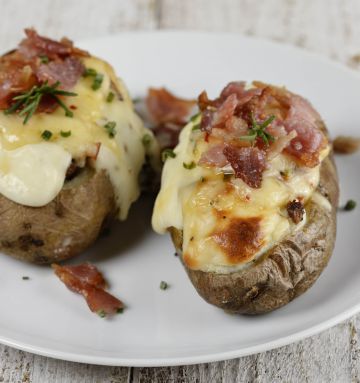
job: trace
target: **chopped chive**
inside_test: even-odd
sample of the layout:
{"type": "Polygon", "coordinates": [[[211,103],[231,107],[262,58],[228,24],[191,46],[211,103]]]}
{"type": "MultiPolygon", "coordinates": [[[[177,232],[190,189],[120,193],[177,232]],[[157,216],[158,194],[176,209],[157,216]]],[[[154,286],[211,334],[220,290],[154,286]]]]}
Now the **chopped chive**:
{"type": "Polygon", "coordinates": [[[83,77],[87,77],[90,76],[95,77],[97,75],[97,71],[95,69],[91,68],[86,68],[83,74],[83,77]]]}
{"type": "Polygon", "coordinates": [[[194,161],[193,161],[189,163],[183,163],[183,167],[186,169],[190,170],[196,167],[196,165],[194,161]]]}
{"type": "Polygon", "coordinates": [[[142,142],[145,148],[146,146],[146,148],[149,147],[152,141],[152,137],[148,134],[145,134],[142,138],[142,142]]]}
{"type": "Polygon", "coordinates": [[[93,79],[92,89],[96,91],[96,90],[100,89],[101,86],[103,81],[104,76],[101,74],[97,73],[95,76],[94,81],[93,79]]]}
{"type": "Polygon", "coordinates": [[[163,281],[161,281],[160,285],[160,289],[162,290],[166,290],[169,286],[167,282],[163,281]]]}
{"type": "Polygon", "coordinates": [[[42,138],[47,141],[51,139],[50,138],[52,137],[52,132],[48,130],[44,130],[41,135],[42,138]]]}
{"type": "Polygon", "coordinates": [[[22,280],[28,280],[31,279],[27,276],[24,276],[23,275],[22,280]]]}
{"type": "Polygon", "coordinates": [[[115,95],[114,93],[110,91],[107,96],[106,101],[106,102],[111,103],[113,100],[115,96],[115,95]]]}
{"type": "Polygon", "coordinates": [[[194,115],[190,117],[190,121],[192,122],[196,122],[194,121],[199,117],[200,113],[196,113],[198,114],[194,114],[194,115]]]}
{"type": "Polygon", "coordinates": [[[96,312],[98,313],[97,314],[102,318],[106,317],[106,314],[104,310],[100,310],[96,312]]]}
{"type": "Polygon", "coordinates": [[[116,312],[118,313],[116,314],[122,314],[124,312],[124,308],[118,308],[116,312]]]}
{"type": "Polygon", "coordinates": [[[39,58],[40,58],[40,62],[44,64],[50,63],[49,62],[49,60],[48,56],[44,55],[40,55],[39,58]]]}
{"type": "Polygon", "coordinates": [[[346,211],[350,211],[355,209],[357,204],[356,201],[352,200],[348,200],[344,207],[345,212],[346,211]]]}
{"type": "Polygon", "coordinates": [[[71,136],[71,130],[69,131],[61,131],[60,133],[61,137],[66,137],[64,138],[71,136]]]}
{"type": "Polygon", "coordinates": [[[116,128],[115,130],[116,124],[116,122],[114,121],[108,121],[104,126],[104,127],[108,132],[109,137],[111,138],[115,137],[116,133],[116,128]]]}
{"type": "Polygon", "coordinates": [[[192,131],[200,130],[200,124],[199,123],[197,124],[192,127],[192,131]]]}
{"type": "Polygon", "coordinates": [[[162,152],[161,157],[163,162],[165,162],[167,158],[175,158],[176,156],[175,152],[171,149],[164,149],[162,152]]]}

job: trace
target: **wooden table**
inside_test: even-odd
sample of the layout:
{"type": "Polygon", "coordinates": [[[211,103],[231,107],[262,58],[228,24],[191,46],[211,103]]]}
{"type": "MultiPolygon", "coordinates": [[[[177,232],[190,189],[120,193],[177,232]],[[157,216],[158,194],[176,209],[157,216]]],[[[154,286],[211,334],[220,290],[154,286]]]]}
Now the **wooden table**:
{"type": "MultiPolygon", "coordinates": [[[[234,31],[247,35],[264,37],[292,44],[320,53],[354,68],[360,69],[360,1],[352,0],[153,0],[0,0],[0,51],[6,51],[17,43],[25,26],[35,26],[41,33],[56,37],[66,35],[76,40],[117,33],[125,30],[174,28],[216,31],[234,31]]],[[[294,344],[267,352],[224,362],[187,366],[163,368],[134,368],[94,366],[61,361],[34,355],[0,345],[0,382],[92,383],[149,382],[318,382],[360,382],[360,353],[358,332],[360,328],[360,315],[325,332],[294,344]]],[[[5,301],[2,309],[6,309],[5,301]]]]}

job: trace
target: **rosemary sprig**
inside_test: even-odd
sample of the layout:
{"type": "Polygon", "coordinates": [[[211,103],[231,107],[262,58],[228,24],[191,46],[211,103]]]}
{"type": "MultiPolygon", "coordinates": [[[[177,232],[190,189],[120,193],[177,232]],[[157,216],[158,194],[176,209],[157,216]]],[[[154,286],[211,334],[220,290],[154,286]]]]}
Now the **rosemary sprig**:
{"type": "Polygon", "coordinates": [[[36,111],[44,95],[48,95],[52,97],[59,105],[65,112],[66,117],[73,117],[73,113],[63,102],[58,96],[77,96],[77,93],[69,92],[64,90],[58,89],[60,82],[56,82],[56,83],[52,85],[48,85],[47,80],[44,84],[40,85],[33,86],[29,91],[14,97],[13,98],[14,103],[7,109],[4,112],[6,115],[16,113],[21,117],[24,117],[23,124],[25,125],[36,111]]]}
{"type": "Polygon", "coordinates": [[[242,140],[246,140],[254,142],[257,138],[261,138],[268,147],[269,145],[269,141],[273,141],[276,139],[264,129],[268,126],[274,121],[275,117],[276,116],[272,115],[267,119],[264,122],[260,123],[256,121],[253,113],[251,113],[251,127],[250,127],[248,135],[238,137],[242,140]]]}

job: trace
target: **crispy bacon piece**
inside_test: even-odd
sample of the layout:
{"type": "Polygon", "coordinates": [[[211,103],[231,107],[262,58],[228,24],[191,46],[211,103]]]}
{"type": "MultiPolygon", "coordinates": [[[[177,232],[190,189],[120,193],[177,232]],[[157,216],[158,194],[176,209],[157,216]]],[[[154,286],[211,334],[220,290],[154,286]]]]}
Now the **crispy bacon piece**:
{"type": "Polygon", "coordinates": [[[240,147],[240,148],[233,146],[229,145],[224,148],[223,153],[232,167],[235,173],[235,177],[241,179],[252,188],[260,188],[262,180],[262,174],[266,167],[265,156],[265,152],[256,147],[240,147]]]}
{"type": "Polygon", "coordinates": [[[304,213],[305,215],[305,210],[303,205],[300,201],[294,200],[292,201],[290,201],[287,205],[287,211],[289,216],[295,224],[296,224],[300,223],[303,219],[304,213]]]}
{"type": "Polygon", "coordinates": [[[182,125],[187,122],[189,115],[196,104],[196,100],[186,100],[177,97],[164,88],[154,89],[156,88],[149,88],[146,100],[146,104],[151,117],[156,124],[163,124],[170,123],[182,125]]]}
{"type": "Polygon", "coordinates": [[[284,149],[288,147],[289,143],[297,136],[297,132],[294,130],[289,133],[284,135],[274,136],[277,137],[277,138],[273,144],[272,144],[267,152],[267,160],[271,160],[281,153],[284,149]]]}
{"type": "Polygon", "coordinates": [[[36,77],[30,65],[25,61],[15,52],[0,58],[0,109],[4,109],[9,108],[12,97],[15,95],[26,91],[36,84],[36,77]]]}
{"type": "Polygon", "coordinates": [[[210,149],[203,153],[198,163],[198,164],[203,166],[206,167],[218,167],[220,168],[224,166],[229,162],[223,152],[225,147],[224,144],[219,144],[211,147],[210,149]]]}
{"type": "Polygon", "coordinates": [[[76,266],[61,266],[56,264],[52,264],[52,268],[54,269],[55,273],[64,284],[72,291],[83,295],[91,311],[96,312],[101,315],[111,315],[117,313],[125,307],[122,302],[104,290],[106,287],[106,283],[102,275],[95,266],[88,263],[84,263],[76,266]]]}
{"type": "MultiPolygon", "coordinates": [[[[263,139],[258,137],[255,142],[255,146],[268,154],[267,159],[271,160],[277,155],[284,152],[292,156],[301,166],[313,167],[319,164],[319,157],[321,150],[327,146],[327,139],[319,127],[320,116],[307,100],[282,88],[271,86],[258,82],[253,82],[254,88],[245,89],[245,82],[232,82],[225,87],[218,98],[210,101],[205,91],[201,93],[198,99],[198,104],[202,114],[201,130],[206,133],[206,141],[211,144],[210,136],[222,139],[224,145],[232,144],[237,140],[235,146],[249,146],[249,141],[239,140],[240,136],[247,136],[252,124],[252,116],[258,121],[264,121],[272,115],[276,118],[264,131],[274,136],[275,140],[268,145],[263,139]]],[[[199,163],[204,166],[214,165],[220,157],[210,147],[209,151],[203,155],[199,163]],[[214,158],[210,157],[213,153],[214,158]]],[[[229,156],[234,157],[229,152],[229,156]]],[[[224,163],[221,159],[219,163],[224,163]]]]}
{"type": "Polygon", "coordinates": [[[85,68],[81,61],[74,57],[68,57],[62,61],[53,61],[47,64],[40,65],[36,71],[36,76],[39,82],[45,82],[47,81],[49,85],[52,85],[59,81],[61,89],[70,89],[76,84],[78,80],[84,72],[85,68]]]}
{"type": "Polygon", "coordinates": [[[181,130],[188,120],[193,111],[196,104],[195,100],[180,99],[164,88],[149,88],[145,103],[152,122],[155,126],[153,130],[160,143],[161,149],[172,148],[176,146],[178,142],[178,137],[181,130]]]}
{"type": "Polygon", "coordinates": [[[292,131],[296,131],[297,136],[291,140],[290,144],[285,149],[286,152],[294,157],[302,164],[308,167],[313,167],[319,164],[319,152],[326,147],[327,141],[324,135],[314,124],[307,120],[301,119],[293,119],[287,121],[284,125],[286,130],[290,133],[292,131]]]}
{"type": "Polygon", "coordinates": [[[71,55],[84,56],[90,56],[87,52],[74,47],[72,41],[68,39],[64,38],[60,42],[38,35],[34,29],[25,29],[26,38],[20,43],[19,48],[19,52],[27,59],[33,59],[40,56],[46,56],[50,59],[54,59],[63,58],[67,57],[71,55]]]}
{"type": "MultiPolygon", "coordinates": [[[[11,106],[13,97],[29,90],[35,85],[39,85],[47,81],[50,85],[60,81],[62,89],[69,89],[73,87],[84,71],[84,67],[79,58],[89,54],[79,49],[75,48],[70,40],[64,39],[59,42],[40,36],[32,29],[25,30],[27,36],[20,44],[17,50],[15,50],[5,55],[0,58],[0,109],[6,109],[11,106]],[[48,63],[42,64],[41,59],[44,55],[49,61],[48,63]]],[[[59,106],[52,97],[43,97],[37,111],[50,113],[59,106]]]]}
{"type": "Polygon", "coordinates": [[[237,95],[238,105],[242,105],[246,103],[251,100],[254,96],[258,96],[262,94],[262,90],[258,88],[245,89],[246,85],[246,83],[241,81],[242,82],[230,82],[222,91],[220,95],[220,100],[224,100],[225,99],[231,95],[233,94],[237,95]]]}

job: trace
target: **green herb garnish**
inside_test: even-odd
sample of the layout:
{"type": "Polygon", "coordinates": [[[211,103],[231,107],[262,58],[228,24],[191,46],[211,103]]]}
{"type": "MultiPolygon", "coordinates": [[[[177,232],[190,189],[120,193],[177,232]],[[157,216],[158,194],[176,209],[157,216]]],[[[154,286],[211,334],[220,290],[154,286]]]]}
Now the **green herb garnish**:
{"type": "Polygon", "coordinates": [[[183,167],[186,169],[190,170],[196,167],[196,163],[193,161],[189,163],[183,163],[183,167]]]}
{"type": "Polygon", "coordinates": [[[41,63],[45,64],[49,63],[49,57],[45,55],[41,55],[39,56],[40,60],[41,63]]]}
{"type": "Polygon", "coordinates": [[[167,158],[175,158],[176,156],[175,152],[171,149],[164,149],[162,152],[161,157],[163,162],[165,162],[167,158]]]}
{"type": "Polygon", "coordinates": [[[24,276],[23,275],[22,280],[28,280],[31,279],[27,276],[24,276]]]}
{"type": "Polygon", "coordinates": [[[350,211],[355,209],[357,204],[356,201],[352,200],[348,200],[344,207],[345,212],[346,211],[350,211]]]}
{"type": "Polygon", "coordinates": [[[192,131],[195,131],[200,129],[200,123],[197,124],[192,127],[192,131]]]}
{"type": "Polygon", "coordinates": [[[115,96],[115,95],[114,93],[110,91],[107,96],[106,101],[106,102],[111,103],[113,100],[115,96]]]}
{"type": "Polygon", "coordinates": [[[122,314],[124,310],[123,308],[119,308],[116,310],[117,314],[122,314]]]}
{"type": "Polygon", "coordinates": [[[83,74],[83,77],[88,77],[90,76],[95,77],[97,75],[97,71],[95,69],[91,68],[86,68],[83,74]]]}
{"type": "Polygon", "coordinates": [[[61,137],[65,137],[64,138],[71,136],[71,130],[69,131],[60,131],[60,133],[61,137]]]}
{"type": "Polygon", "coordinates": [[[166,290],[169,286],[167,282],[163,281],[161,281],[160,285],[160,289],[162,290],[166,290]]]}
{"type": "Polygon", "coordinates": [[[23,124],[26,124],[32,116],[36,111],[40,103],[43,96],[46,95],[52,97],[64,110],[66,116],[71,117],[73,116],[73,112],[62,102],[58,96],[77,96],[77,93],[69,92],[64,90],[58,89],[60,82],[57,82],[51,86],[46,82],[39,86],[35,86],[29,91],[14,97],[13,97],[12,101],[14,101],[13,105],[4,111],[5,115],[16,113],[18,113],[20,117],[24,117],[23,124]]]}
{"type": "Polygon", "coordinates": [[[249,134],[248,135],[239,137],[241,141],[242,140],[252,141],[254,143],[257,138],[261,138],[268,147],[269,145],[269,141],[274,141],[275,139],[272,135],[267,132],[266,132],[265,128],[271,124],[275,118],[275,116],[271,115],[268,119],[261,123],[260,123],[256,121],[253,113],[251,113],[251,126],[249,130],[249,134]]]}
{"type": "Polygon", "coordinates": [[[42,138],[47,141],[51,139],[50,138],[52,137],[52,132],[48,130],[44,130],[41,135],[42,138]]]}
{"type": "MultiPolygon", "coordinates": [[[[97,90],[101,87],[103,80],[104,77],[103,74],[98,73],[95,69],[91,68],[86,68],[83,74],[83,77],[91,77],[95,78],[93,80],[92,86],[91,86],[93,90],[97,90]]],[[[112,101],[107,101],[110,102],[112,101]]]]}
{"type": "Polygon", "coordinates": [[[194,114],[194,115],[190,117],[190,121],[193,122],[197,121],[196,120],[200,115],[200,113],[198,113],[194,114]]]}
{"type": "Polygon", "coordinates": [[[112,121],[108,121],[104,126],[104,127],[108,132],[109,137],[111,138],[115,137],[116,133],[115,126],[116,128],[116,122],[112,121]]]}
{"type": "Polygon", "coordinates": [[[145,134],[142,138],[142,144],[143,144],[145,148],[149,147],[152,141],[152,137],[148,134],[145,134]]]}
{"type": "Polygon", "coordinates": [[[106,317],[106,314],[104,310],[100,310],[96,312],[98,313],[97,314],[102,318],[106,317]]]}
{"type": "Polygon", "coordinates": [[[101,86],[103,81],[104,76],[101,74],[97,73],[95,76],[94,80],[93,81],[92,88],[93,90],[97,90],[100,89],[101,86]]]}
{"type": "Polygon", "coordinates": [[[192,129],[192,131],[199,130],[200,128],[200,123],[199,121],[196,125],[195,123],[198,118],[200,115],[200,113],[198,113],[194,115],[190,118],[190,123],[191,121],[194,125],[195,124],[192,129]]]}

